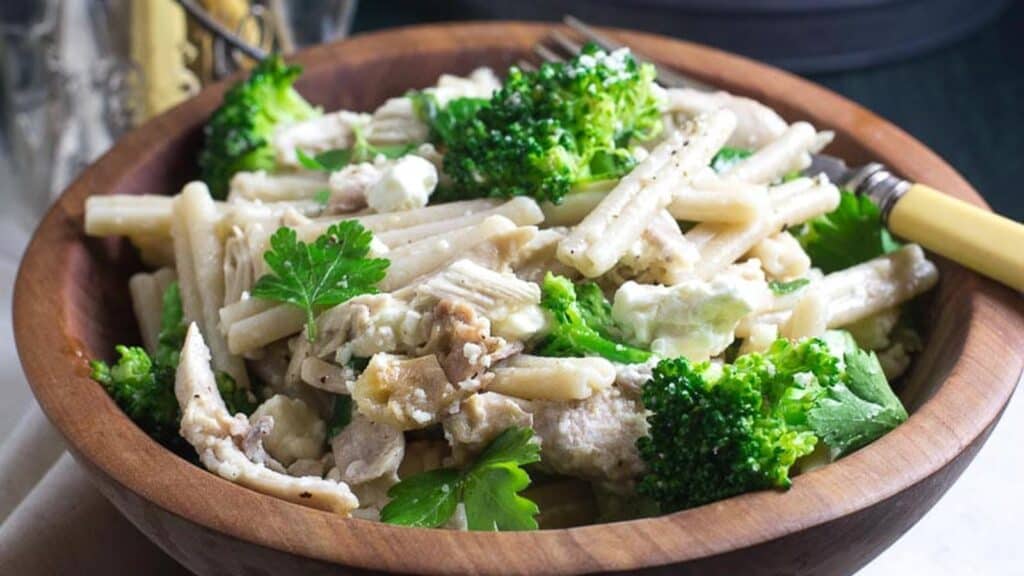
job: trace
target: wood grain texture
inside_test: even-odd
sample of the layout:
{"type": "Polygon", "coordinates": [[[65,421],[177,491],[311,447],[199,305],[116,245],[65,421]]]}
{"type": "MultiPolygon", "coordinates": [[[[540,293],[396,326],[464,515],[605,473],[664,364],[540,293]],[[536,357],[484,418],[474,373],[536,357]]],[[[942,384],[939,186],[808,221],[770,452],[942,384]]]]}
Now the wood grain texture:
{"type": "MultiPolygon", "coordinates": [[[[926,352],[919,357],[900,394],[913,412],[906,424],[870,446],[834,464],[799,477],[790,491],[749,494],[660,518],[533,533],[464,533],[393,527],[307,509],[236,486],[171,455],[134,426],[88,376],[88,358],[110,356],[113,343],[137,339],[127,295],[127,275],[140,266],[125,241],[85,239],[81,229],[84,198],[92,194],[173,193],[194,174],[200,127],[225,89],[217,85],[126,136],[69,188],[43,221],[24,257],[15,290],[15,330],[20,357],[38,400],[105,495],[147,535],[186,566],[200,574],[329,574],[389,571],[408,573],[516,573],[527,574],[656,571],[684,574],[846,574],[866,563],[918,520],[962,472],[995,425],[1024,367],[1024,305],[1017,294],[940,260],[942,279],[926,308],[926,352]]],[[[547,26],[503,23],[403,28],[308,50],[295,59],[307,68],[298,88],[308,97],[329,109],[341,107],[366,110],[407,89],[429,85],[442,72],[464,73],[481,64],[501,68],[526,55],[547,26]]],[[[721,87],[762,100],[790,119],[805,119],[838,133],[832,150],[854,162],[877,158],[906,176],[981,206],[985,203],[955,171],[909,135],[862,108],[797,77],[715,50],[654,36],[619,31],[615,35],[640,51],[721,87]]]]}

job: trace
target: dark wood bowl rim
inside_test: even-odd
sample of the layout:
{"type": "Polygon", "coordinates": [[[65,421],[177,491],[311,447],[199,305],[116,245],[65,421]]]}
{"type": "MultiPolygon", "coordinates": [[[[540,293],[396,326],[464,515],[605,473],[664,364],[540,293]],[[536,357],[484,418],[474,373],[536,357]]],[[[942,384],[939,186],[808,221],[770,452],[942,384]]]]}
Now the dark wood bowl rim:
{"type": "MultiPolygon", "coordinates": [[[[66,261],[68,246],[81,240],[59,227],[81,216],[85,196],[112,188],[128,167],[147,162],[147,150],[160,146],[161,134],[173,133],[198,113],[212,109],[224,90],[221,84],[131,132],[69,187],[41,224],[24,256],[14,292],[14,322],[18,349],[27,377],[41,406],[78,455],[136,495],[169,512],[207,528],[288,553],[356,567],[430,573],[465,570],[551,572],[619,570],[667,564],[711,556],[765,542],[849,515],[878,503],[922,481],[945,466],[995,422],[1013,392],[1024,365],[1024,323],[1018,296],[969,272],[957,273],[968,319],[960,356],[941,387],[897,430],[846,459],[797,478],[791,491],[754,493],[658,518],[531,533],[462,533],[397,527],[345,518],[305,508],[233,485],[172,455],[144,435],[88,377],[87,358],[110,352],[88,350],[81,336],[91,327],[78,325],[66,306],[72,286],[66,261]],[[261,518],[294,530],[260,530],[261,518]],[[398,558],[393,550],[409,550],[398,558]]],[[[817,125],[833,129],[903,174],[981,206],[982,199],[954,170],[918,141],[865,109],[817,85],[755,62],[702,46],[635,32],[615,31],[628,44],[724,88],[775,102],[784,102],[817,125]]],[[[479,23],[409,27],[360,36],[339,44],[313,48],[295,57],[309,72],[341,59],[352,62],[461,46],[483,46],[521,50],[550,28],[544,25],[517,23],[479,23]]]]}

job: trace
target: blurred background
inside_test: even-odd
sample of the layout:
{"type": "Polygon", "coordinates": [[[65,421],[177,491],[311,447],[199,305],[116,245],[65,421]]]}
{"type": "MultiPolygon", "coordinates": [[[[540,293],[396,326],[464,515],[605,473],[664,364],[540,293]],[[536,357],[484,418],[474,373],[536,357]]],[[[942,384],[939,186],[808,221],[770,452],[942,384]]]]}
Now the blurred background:
{"type": "MultiPolygon", "coordinates": [[[[30,395],[20,372],[11,334],[10,297],[21,251],[47,206],[81,169],[111,146],[124,132],[195,94],[198,90],[274,49],[289,53],[302,47],[379,29],[427,22],[492,19],[559,20],[568,12],[589,23],[639,29],[712,45],[789,69],[857,101],[911,133],[956,167],[996,210],[1016,220],[1024,220],[1024,161],[1024,3],[1001,0],[522,0],[513,2],[472,0],[5,0],[0,1],[0,284],[0,444],[31,411],[30,395]]],[[[863,574],[926,573],[920,563],[928,563],[934,574],[1004,574],[998,567],[1013,555],[1013,543],[991,538],[998,533],[1019,534],[1024,522],[1003,527],[994,520],[1010,505],[1010,516],[1023,517],[1024,499],[1010,483],[1024,471],[1016,461],[1015,431],[1024,431],[1024,416],[1018,400],[1008,408],[1007,420],[979,456],[980,461],[912,533],[867,568],[863,574]]],[[[0,523],[13,511],[18,499],[0,493],[0,523]]],[[[0,524],[0,568],[3,564],[4,535],[12,530],[0,524]]],[[[154,549],[148,552],[159,562],[171,562],[154,549]]],[[[124,521],[108,510],[109,522],[124,521]]],[[[136,534],[135,547],[148,544],[136,534]]]]}

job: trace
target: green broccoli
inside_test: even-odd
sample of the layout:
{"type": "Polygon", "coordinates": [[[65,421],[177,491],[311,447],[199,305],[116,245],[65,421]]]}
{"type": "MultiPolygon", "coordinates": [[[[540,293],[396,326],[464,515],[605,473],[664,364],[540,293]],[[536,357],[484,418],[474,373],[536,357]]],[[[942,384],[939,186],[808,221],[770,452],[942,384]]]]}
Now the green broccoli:
{"type": "Polygon", "coordinates": [[[529,196],[558,203],[575,185],[621,177],[637,163],[629,149],[631,143],[647,141],[659,133],[663,125],[653,89],[654,67],[637,63],[627,51],[605,52],[590,44],[577,57],[566,63],[544,63],[537,72],[525,72],[513,66],[504,84],[489,101],[457,98],[440,111],[428,95],[413,96],[414,105],[431,127],[432,136],[446,147],[443,170],[453,179],[449,197],[455,198],[529,196]]]}
{"type": "MultiPolygon", "coordinates": [[[[119,345],[114,348],[120,357],[112,367],[102,360],[90,361],[91,378],[102,385],[122,410],[153,438],[177,452],[186,454],[187,446],[178,434],[180,411],[174,391],[175,375],[187,328],[177,283],[171,283],[164,292],[162,300],[161,321],[157,347],[152,357],[141,347],[119,345]]],[[[216,377],[217,385],[231,413],[241,412],[250,413],[255,409],[254,398],[247,390],[239,387],[227,373],[218,373],[216,377]]]]}
{"type": "Polygon", "coordinates": [[[179,408],[173,389],[173,379],[170,386],[163,378],[157,378],[158,371],[144,348],[118,345],[115,349],[119,356],[118,362],[112,366],[98,360],[90,362],[92,370],[91,377],[102,385],[122,410],[146,432],[162,443],[168,444],[177,437],[179,408]]]}
{"type": "Polygon", "coordinates": [[[594,283],[586,283],[576,288],[568,278],[553,275],[549,272],[543,281],[541,306],[550,314],[551,328],[549,333],[538,343],[533,352],[543,356],[573,357],[597,355],[612,361],[624,363],[642,363],[650,358],[651,352],[616,342],[612,338],[617,332],[610,314],[610,306],[594,283]]]}
{"type": "Polygon", "coordinates": [[[906,419],[906,412],[885,381],[874,355],[860,350],[840,337],[841,345],[836,347],[834,340],[811,339],[796,344],[780,339],[765,353],[740,356],[732,365],[694,364],[683,358],[661,360],[642,393],[643,405],[650,411],[648,435],[638,440],[638,448],[649,469],[637,491],[658,501],[665,512],[689,508],[750,491],[768,488],[787,488],[790,484],[789,471],[798,459],[811,453],[820,440],[828,446],[835,459],[878,438],[906,419]]]}
{"type": "Polygon", "coordinates": [[[226,195],[232,175],[240,171],[271,170],[276,168],[275,153],[269,141],[275,129],[283,125],[318,117],[322,112],[310,104],[292,86],[301,71],[301,67],[286,65],[276,53],[261,61],[252,71],[248,79],[235,85],[225,95],[222,105],[214,113],[204,128],[205,141],[198,160],[202,178],[208,185],[214,198],[222,198],[226,195]]]}

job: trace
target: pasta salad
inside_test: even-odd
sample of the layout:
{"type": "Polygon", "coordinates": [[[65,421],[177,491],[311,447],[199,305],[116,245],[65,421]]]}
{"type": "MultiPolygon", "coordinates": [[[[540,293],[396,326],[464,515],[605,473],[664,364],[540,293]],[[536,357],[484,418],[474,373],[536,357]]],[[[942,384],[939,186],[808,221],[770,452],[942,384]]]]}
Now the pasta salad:
{"type": "Polygon", "coordinates": [[[92,196],[86,202],[85,229],[92,236],[127,236],[150,268],[128,281],[142,344],[117,346],[115,362],[92,361],[93,377],[140,427],[164,445],[231,482],[305,506],[398,525],[478,530],[520,530],[569,526],[672,512],[755,490],[789,488],[792,476],[842,457],[896,428],[908,415],[888,383],[904,372],[921,344],[905,304],[937,283],[938,271],[917,245],[899,243],[882,227],[877,206],[803,170],[833,136],[805,122],[789,123],[764,104],[728,93],[661,88],[652,69],[623,49],[608,54],[590,45],[574,59],[528,72],[512,67],[502,79],[485,67],[388,100],[371,113],[320,110],[293,89],[301,70],[270,56],[229,92],[207,123],[198,163],[202,176],[175,195],[92,196]]]}

